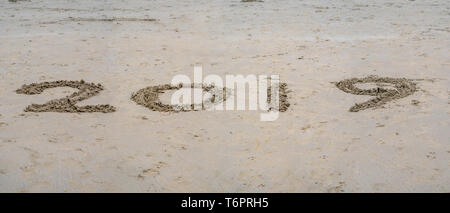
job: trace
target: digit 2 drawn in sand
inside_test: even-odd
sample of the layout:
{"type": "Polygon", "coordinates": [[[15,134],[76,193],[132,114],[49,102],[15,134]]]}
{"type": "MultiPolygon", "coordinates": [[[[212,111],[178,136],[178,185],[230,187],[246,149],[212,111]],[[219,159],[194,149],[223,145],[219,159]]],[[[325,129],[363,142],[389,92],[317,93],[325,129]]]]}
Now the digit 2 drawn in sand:
{"type": "Polygon", "coordinates": [[[108,104],[102,105],[98,105],[76,106],[76,103],[85,100],[98,94],[103,88],[102,84],[87,83],[82,80],[80,81],[71,81],[62,80],[58,81],[37,83],[33,83],[28,85],[24,85],[19,89],[16,90],[16,93],[21,94],[33,95],[42,93],[45,89],[60,87],[69,87],[74,88],[79,90],[66,97],[50,101],[44,104],[32,104],[26,107],[25,112],[63,112],[74,113],[93,112],[97,112],[110,113],[115,111],[115,107],[108,104]]]}
{"type": "Polygon", "coordinates": [[[382,106],[388,102],[396,99],[400,99],[408,96],[412,94],[417,91],[416,84],[411,81],[413,80],[402,78],[398,78],[380,77],[372,75],[364,78],[356,78],[346,79],[336,83],[335,84],[339,89],[347,93],[358,95],[365,95],[376,96],[376,97],[365,102],[361,103],[357,103],[348,110],[351,112],[356,112],[370,108],[382,106]],[[358,83],[374,83],[378,86],[381,86],[383,84],[391,84],[396,89],[388,89],[380,87],[369,89],[360,89],[354,85],[358,83]]]}

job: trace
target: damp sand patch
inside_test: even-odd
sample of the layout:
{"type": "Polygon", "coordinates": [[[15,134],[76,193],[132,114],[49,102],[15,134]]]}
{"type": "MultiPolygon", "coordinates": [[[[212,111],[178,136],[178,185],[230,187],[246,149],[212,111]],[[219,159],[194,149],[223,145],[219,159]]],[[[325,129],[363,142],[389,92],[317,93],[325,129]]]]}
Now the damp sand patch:
{"type": "Polygon", "coordinates": [[[30,0],[8,0],[8,2],[14,3],[21,2],[25,1],[30,2],[30,0]]]}
{"type": "Polygon", "coordinates": [[[158,19],[150,18],[128,18],[124,17],[104,18],[79,18],[69,17],[69,18],[61,20],[54,21],[50,21],[40,22],[40,24],[55,24],[63,22],[154,22],[159,21],[158,19]]]}
{"type": "Polygon", "coordinates": [[[152,22],[157,21],[157,19],[149,18],[128,18],[124,17],[106,18],[77,18],[69,17],[68,19],[69,21],[80,22],[152,22]]]}
{"type": "Polygon", "coordinates": [[[336,87],[345,92],[356,95],[364,95],[375,96],[375,98],[369,100],[361,103],[357,103],[348,110],[351,112],[356,112],[367,109],[379,107],[385,104],[390,101],[403,98],[413,94],[417,91],[417,87],[413,80],[404,78],[400,78],[380,77],[372,75],[367,77],[361,78],[356,78],[346,79],[335,83],[336,87]],[[368,89],[362,89],[356,86],[359,84],[365,84],[368,83],[373,83],[379,87],[368,89]],[[388,85],[393,88],[385,88],[386,85],[388,85]]]}
{"type": "Polygon", "coordinates": [[[63,87],[69,87],[74,88],[79,90],[63,98],[52,100],[44,104],[32,104],[26,107],[24,111],[27,112],[55,112],[74,113],[97,112],[108,113],[113,112],[117,109],[109,104],[103,105],[97,105],[77,106],[76,103],[85,100],[98,94],[103,90],[103,86],[101,84],[87,83],[82,80],[76,81],[59,80],[59,81],[36,83],[25,85],[15,91],[17,94],[21,94],[32,95],[41,94],[45,90],[50,88],[63,87]]]}

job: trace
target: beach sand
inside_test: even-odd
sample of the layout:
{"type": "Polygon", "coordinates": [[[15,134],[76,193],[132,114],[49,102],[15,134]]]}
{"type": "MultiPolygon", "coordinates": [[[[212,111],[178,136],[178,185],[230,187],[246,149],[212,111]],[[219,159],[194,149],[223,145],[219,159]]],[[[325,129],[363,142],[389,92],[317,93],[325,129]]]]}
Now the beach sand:
{"type": "Polygon", "coordinates": [[[450,192],[450,102],[449,97],[450,1],[411,1],[389,0],[373,1],[273,1],[255,2],[195,0],[185,1],[164,0],[148,1],[82,1],[36,0],[11,2],[4,0],[0,4],[0,192],[450,192]],[[262,122],[258,111],[198,111],[174,113],[153,111],[132,101],[130,96],[144,87],[168,84],[178,74],[193,76],[194,65],[202,65],[204,75],[262,75],[279,74],[281,82],[287,83],[289,106],[276,121],[262,122]],[[66,87],[52,88],[35,95],[17,94],[16,90],[27,84],[61,80],[76,81],[82,80],[89,83],[101,84],[103,88],[96,96],[80,102],[78,106],[110,104],[116,112],[72,113],[44,112],[23,112],[29,104],[40,104],[69,95],[78,90],[66,87]],[[352,105],[370,100],[373,96],[349,94],[339,89],[334,83],[347,79],[371,76],[411,79],[418,88],[412,95],[390,101],[380,107],[350,112],[352,105]]]}

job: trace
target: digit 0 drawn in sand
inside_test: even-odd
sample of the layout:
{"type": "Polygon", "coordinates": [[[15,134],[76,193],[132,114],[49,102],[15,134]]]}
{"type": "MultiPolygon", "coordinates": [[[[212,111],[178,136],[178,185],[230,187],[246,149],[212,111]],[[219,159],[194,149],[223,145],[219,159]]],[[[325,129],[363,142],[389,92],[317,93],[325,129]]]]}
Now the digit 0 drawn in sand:
{"type": "MultiPolygon", "coordinates": [[[[132,94],[131,99],[138,104],[148,108],[153,111],[166,112],[181,112],[194,111],[185,108],[194,109],[194,103],[187,107],[185,106],[165,104],[162,103],[159,98],[159,94],[163,93],[168,90],[178,90],[184,87],[182,84],[176,85],[165,84],[163,85],[151,86],[141,89],[137,93],[132,94]]],[[[201,108],[204,109],[206,108],[208,104],[216,104],[226,100],[227,93],[229,92],[226,88],[220,89],[212,85],[208,85],[202,84],[201,87],[204,92],[213,92],[213,94],[209,100],[205,103],[201,104],[201,108]],[[220,98],[216,98],[217,95],[220,98]],[[221,98],[222,95],[222,100],[220,100],[221,98]]],[[[201,88],[199,84],[198,87],[195,87],[195,84],[191,84],[189,88],[201,88]]]]}
{"type": "Polygon", "coordinates": [[[364,78],[355,78],[347,79],[340,81],[335,84],[339,89],[347,93],[358,95],[365,95],[376,96],[376,97],[365,102],[361,103],[357,103],[348,110],[351,112],[356,112],[370,108],[378,107],[383,105],[390,101],[403,98],[408,96],[412,94],[417,91],[416,83],[413,83],[411,79],[400,78],[380,77],[372,75],[364,78]],[[390,84],[396,89],[388,89],[380,87],[369,89],[360,89],[354,85],[360,83],[358,84],[369,83],[374,83],[380,86],[383,84],[390,84]]]}
{"type": "Polygon", "coordinates": [[[28,85],[24,85],[19,89],[16,90],[16,93],[21,94],[25,94],[30,95],[41,94],[45,90],[50,88],[63,87],[69,87],[74,88],[79,90],[66,97],[50,101],[44,104],[31,104],[23,111],[28,112],[60,112],[73,113],[96,112],[110,113],[115,111],[115,107],[108,104],[102,105],[98,105],[76,106],[76,103],[87,99],[96,95],[103,90],[103,86],[101,84],[87,83],[82,80],[78,81],[71,81],[62,80],[58,81],[37,83],[33,83],[28,85]]]}

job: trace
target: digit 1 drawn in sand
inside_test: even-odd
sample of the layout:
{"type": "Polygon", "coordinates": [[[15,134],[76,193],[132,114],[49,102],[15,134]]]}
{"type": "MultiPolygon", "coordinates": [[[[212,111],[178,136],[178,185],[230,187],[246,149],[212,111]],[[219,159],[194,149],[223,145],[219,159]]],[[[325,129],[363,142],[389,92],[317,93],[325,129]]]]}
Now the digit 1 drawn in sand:
{"type": "Polygon", "coordinates": [[[380,77],[372,75],[364,78],[356,78],[346,79],[336,83],[335,84],[339,89],[347,93],[358,95],[365,95],[376,96],[376,97],[365,102],[361,103],[357,103],[348,110],[351,112],[356,112],[370,108],[382,106],[383,105],[390,101],[403,98],[408,96],[412,94],[417,91],[416,84],[411,81],[413,80],[402,78],[398,78],[380,77]],[[376,83],[377,85],[384,84],[391,84],[396,89],[388,89],[380,87],[369,89],[360,89],[354,85],[358,83],[376,83]]]}
{"type": "Polygon", "coordinates": [[[23,111],[28,112],[59,112],[74,113],[93,112],[97,112],[110,113],[115,111],[115,107],[108,104],[104,105],[98,105],[76,106],[76,103],[87,99],[96,95],[103,90],[103,86],[101,84],[87,83],[82,80],[80,81],[71,81],[62,80],[58,81],[37,83],[33,83],[28,85],[23,85],[21,88],[16,90],[16,93],[21,94],[33,95],[42,93],[45,89],[60,87],[70,87],[80,90],[75,92],[70,95],[63,98],[52,100],[44,104],[31,104],[23,111]]]}
{"type": "Polygon", "coordinates": [[[288,100],[288,96],[287,95],[290,91],[287,90],[287,84],[285,83],[280,83],[278,87],[279,87],[279,92],[277,93],[272,94],[271,89],[272,91],[272,87],[270,85],[267,89],[267,101],[270,105],[269,110],[270,111],[276,110],[280,112],[285,112],[289,108],[290,104],[288,100]],[[279,95],[279,106],[275,106],[271,103],[272,95],[279,95]]]}

